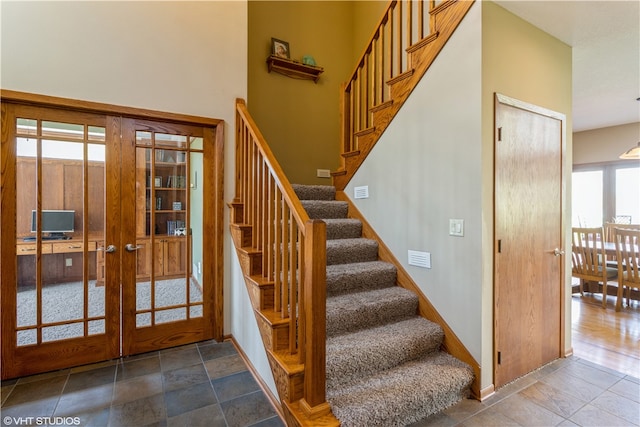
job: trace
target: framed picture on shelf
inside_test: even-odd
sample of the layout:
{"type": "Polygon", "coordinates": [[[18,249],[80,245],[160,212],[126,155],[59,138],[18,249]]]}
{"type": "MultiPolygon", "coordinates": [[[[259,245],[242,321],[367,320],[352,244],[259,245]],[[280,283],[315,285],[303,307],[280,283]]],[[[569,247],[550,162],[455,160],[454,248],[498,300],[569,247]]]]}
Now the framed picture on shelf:
{"type": "Polygon", "coordinates": [[[155,179],[154,184],[156,188],[161,188],[162,186],[162,177],[160,176],[156,176],[155,179]]]}
{"type": "Polygon", "coordinates": [[[272,38],[271,41],[271,54],[276,56],[282,58],[290,59],[289,43],[278,39],[272,38]]]}

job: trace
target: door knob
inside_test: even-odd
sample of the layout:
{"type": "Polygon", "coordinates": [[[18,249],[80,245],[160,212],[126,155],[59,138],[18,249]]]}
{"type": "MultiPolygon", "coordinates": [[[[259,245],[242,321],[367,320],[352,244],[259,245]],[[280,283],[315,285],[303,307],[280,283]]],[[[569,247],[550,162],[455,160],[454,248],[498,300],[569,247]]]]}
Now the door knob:
{"type": "Polygon", "coordinates": [[[128,252],[132,252],[136,251],[144,246],[140,245],[134,245],[130,243],[128,244],[126,244],[125,248],[128,252]]]}
{"type": "Polygon", "coordinates": [[[113,245],[109,245],[104,249],[105,251],[105,253],[111,253],[116,252],[116,247],[113,245]]]}
{"type": "Polygon", "coordinates": [[[554,255],[556,256],[560,256],[565,254],[565,251],[558,248],[555,248],[554,251],[554,255]]]}

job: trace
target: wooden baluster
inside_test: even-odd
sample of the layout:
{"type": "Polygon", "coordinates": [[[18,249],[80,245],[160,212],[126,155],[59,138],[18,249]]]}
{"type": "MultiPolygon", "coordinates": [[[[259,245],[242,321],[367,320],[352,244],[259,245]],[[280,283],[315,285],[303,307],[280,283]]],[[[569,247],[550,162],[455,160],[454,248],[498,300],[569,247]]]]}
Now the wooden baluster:
{"type": "Polygon", "coordinates": [[[410,47],[413,43],[413,4],[412,0],[406,0],[407,17],[406,36],[406,47],[410,47]]]}
{"type": "Polygon", "coordinates": [[[423,0],[419,0],[418,3],[418,39],[421,40],[425,37],[424,24],[424,2],[423,0]]]}
{"type": "Polygon", "coordinates": [[[290,248],[291,244],[289,234],[289,216],[290,216],[288,204],[284,203],[283,205],[282,218],[283,223],[282,228],[282,285],[282,291],[281,295],[282,301],[282,312],[281,317],[285,318],[290,315],[290,307],[291,301],[289,301],[290,272],[288,267],[290,248]]]}
{"type": "Polygon", "coordinates": [[[395,30],[394,38],[397,44],[396,57],[395,59],[397,68],[394,76],[402,73],[403,71],[402,65],[403,61],[402,37],[402,8],[401,3],[398,3],[398,6],[395,10],[396,14],[397,24],[395,30]]]}
{"type": "Polygon", "coordinates": [[[283,202],[281,191],[276,187],[275,207],[274,236],[275,239],[274,244],[275,257],[274,264],[274,310],[276,313],[282,311],[281,302],[282,285],[281,278],[281,269],[282,247],[281,243],[282,207],[283,202]]]}
{"type": "Polygon", "coordinates": [[[269,280],[273,280],[273,267],[275,254],[274,253],[274,228],[275,226],[274,221],[275,197],[274,193],[275,187],[275,183],[272,175],[269,174],[267,193],[267,235],[265,239],[266,243],[266,250],[267,255],[265,275],[269,280]]]}
{"type": "Polygon", "coordinates": [[[298,285],[296,276],[298,272],[297,259],[297,225],[291,211],[289,217],[289,226],[290,256],[289,269],[291,278],[290,280],[289,293],[290,308],[289,329],[289,343],[290,351],[293,355],[298,352],[297,345],[298,340],[297,329],[298,315],[297,311],[298,301],[298,285]]]}

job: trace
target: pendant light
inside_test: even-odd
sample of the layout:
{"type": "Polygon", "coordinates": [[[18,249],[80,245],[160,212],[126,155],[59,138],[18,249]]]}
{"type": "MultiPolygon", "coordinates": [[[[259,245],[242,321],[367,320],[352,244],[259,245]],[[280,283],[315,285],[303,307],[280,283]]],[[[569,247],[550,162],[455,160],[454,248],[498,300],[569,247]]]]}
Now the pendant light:
{"type": "Polygon", "coordinates": [[[619,156],[620,159],[640,159],[640,142],[637,143],[639,144],[631,148],[619,156]]]}

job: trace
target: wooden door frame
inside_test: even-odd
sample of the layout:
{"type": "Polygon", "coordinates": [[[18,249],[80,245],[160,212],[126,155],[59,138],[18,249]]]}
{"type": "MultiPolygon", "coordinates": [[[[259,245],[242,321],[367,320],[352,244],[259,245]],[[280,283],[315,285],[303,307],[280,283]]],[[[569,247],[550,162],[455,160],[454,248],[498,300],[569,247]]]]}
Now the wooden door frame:
{"type": "MultiPolygon", "coordinates": [[[[495,146],[498,140],[497,118],[498,105],[502,104],[558,120],[561,124],[560,139],[560,180],[560,211],[561,215],[560,222],[560,249],[564,250],[565,254],[560,265],[560,304],[559,358],[571,355],[573,351],[565,351],[567,338],[566,327],[567,314],[566,309],[566,265],[567,261],[566,252],[570,246],[567,240],[567,218],[566,207],[570,205],[567,199],[567,178],[571,172],[567,167],[566,159],[567,139],[566,118],[564,114],[529,103],[498,93],[494,93],[494,119],[493,123],[494,129],[493,141],[494,157],[495,155],[495,146]]],[[[495,255],[497,251],[494,246],[492,261],[493,277],[493,323],[494,327],[493,336],[493,383],[495,389],[497,364],[497,338],[498,332],[495,328],[496,322],[496,266],[495,255]]],[[[493,209],[494,214],[493,223],[493,244],[497,244],[495,232],[496,226],[495,157],[494,158],[494,179],[493,196],[494,200],[493,209]]]]}
{"type": "MultiPolygon", "coordinates": [[[[212,167],[206,170],[203,179],[209,180],[211,191],[207,196],[209,200],[205,207],[213,221],[203,225],[205,231],[216,238],[211,252],[203,251],[203,272],[208,274],[213,293],[211,324],[212,338],[221,341],[223,337],[223,306],[224,302],[223,295],[224,261],[223,256],[224,202],[223,171],[224,120],[218,119],[127,107],[101,103],[0,89],[0,100],[4,117],[7,103],[104,115],[110,120],[114,117],[144,119],[189,125],[203,126],[213,133],[214,147],[211,148],[212,156],[212,167]]],[[[0,198],[3,213],[0,219],[0,241],[12,244],[1,245],[0,262],[2,274],[1,278],[3,283],[15,283],[17,274],[16,267],[15,228],[16,206],[15,191],[2,191],[0,198]]],[[[3,144],[0,153],[0,168],[2,172],[2,190],[15,188],[15,165],[11,166],[8,159],[15,158],[15,149],[11,148],[12,144],[3,144]]],[[[2,317],[15,316],[15,310],[3,310],[2,317]]],[[[13,341],[3,338],[2,358],[5,358],[5,346],[13,341]]],[[[1,377],[6,380],[5,373],[3,368],[1,377]]],[[[4,137],[7,131],[3,129],[4,137]]]]}

